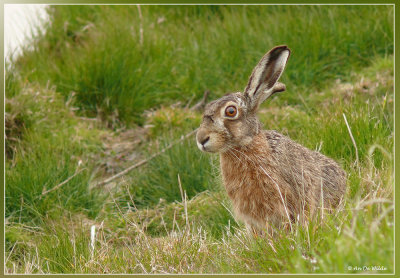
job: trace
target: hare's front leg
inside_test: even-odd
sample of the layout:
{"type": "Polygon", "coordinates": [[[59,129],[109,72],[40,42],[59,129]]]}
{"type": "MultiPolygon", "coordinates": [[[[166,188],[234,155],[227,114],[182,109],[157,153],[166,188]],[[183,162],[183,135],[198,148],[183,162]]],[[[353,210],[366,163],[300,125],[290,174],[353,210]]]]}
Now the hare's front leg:
{"type": "Polygon", "coordinates": [[[248,233],[249,234],[256,238],[260,236],[261,237],[267,236],[265,235],[271,236],[275,233],[274,232],[271,225],[267,222],[269,221],[265,221],[265,223],[264,227],[260,228],[261,227],[256,227],[247,222],[245,224],[246,230],[248,233]]]}
{"type": "Polygon", "coordinates": [[[261,235],[258,229],[254,228],[255,227],[250,224],[246,222],[245,225],[247,233],[252,236],[256,238],[260,235],[261,235]]]}

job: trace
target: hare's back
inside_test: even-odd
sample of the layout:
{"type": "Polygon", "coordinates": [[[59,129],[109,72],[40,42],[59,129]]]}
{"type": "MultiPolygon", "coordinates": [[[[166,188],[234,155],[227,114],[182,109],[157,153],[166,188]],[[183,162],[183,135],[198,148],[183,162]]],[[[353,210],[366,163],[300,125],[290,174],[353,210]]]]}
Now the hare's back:
{"type": "Polygon", "coordinates": [[[299,144],[274,130],[264,131],[265,138],[268,143],[271,156],[274,165],[281,174],[282,178],[291,185],[294,190],[300,195],[306,194],[320,200],[321,196],[321,182],[323,187],[322,189],[323,199],[334,206],[338,204],[345,191],[346,183],[346,176],[344,170],[332,159],[327,157],[319,152],[313,151],[299,144]]]}

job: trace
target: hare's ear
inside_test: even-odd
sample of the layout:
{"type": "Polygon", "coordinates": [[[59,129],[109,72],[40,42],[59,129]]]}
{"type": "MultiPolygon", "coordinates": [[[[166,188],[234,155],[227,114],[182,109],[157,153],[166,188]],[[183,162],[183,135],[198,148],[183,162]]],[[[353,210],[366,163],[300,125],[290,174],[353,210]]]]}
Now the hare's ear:
{"type": "Polygon", "coordinates": [[[254,69],[247,85],[243,93],[249,98],[251,109],[257,109],[260,104],[274,93],[284,91],[285,89],[285,85],[281,83],[277,82],[283,71],[290,55],[290,49],[284,45],[282,46],[278,46],[272,49],[262,57],[262,58],[254,69]]]}

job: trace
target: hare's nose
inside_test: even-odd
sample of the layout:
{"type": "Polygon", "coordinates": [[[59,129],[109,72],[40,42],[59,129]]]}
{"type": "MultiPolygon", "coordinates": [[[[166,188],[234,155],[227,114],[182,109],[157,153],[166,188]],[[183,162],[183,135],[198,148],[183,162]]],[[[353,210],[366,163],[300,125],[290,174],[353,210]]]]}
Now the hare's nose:
{"type": "Polygon", "coordinates": [[[200,150],[205,151],[206,146],[206,143],[210,141],[210,134],[206,129],[200,128],[198,132],[197,133],[196,137],[197,145],[200,150]]]}
{"type": "Polygon", "coordinates": [[[200,139],[200,142],[203,146],[209,141],[210,137],[211,136],[207,136],[207,137],[202,139],[201,141],[200,139]]]}

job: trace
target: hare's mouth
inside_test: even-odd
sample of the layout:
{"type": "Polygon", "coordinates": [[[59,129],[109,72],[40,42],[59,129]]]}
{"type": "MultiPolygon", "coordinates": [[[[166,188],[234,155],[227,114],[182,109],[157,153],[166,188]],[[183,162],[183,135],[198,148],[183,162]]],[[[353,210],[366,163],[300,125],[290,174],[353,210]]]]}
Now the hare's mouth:
{"type": "Polygon", "coordinates": [[[200,128],[196,136],[196,142],[199,149],[204,152],[208,152],[212,153],[219,152],[224,145],[224,141],[219,134],[210,131],[206,129],[200,128]]]}
{"type": "Polygon", "coordinates": [[[218,150],[214,150],[212,146],[209,142],[207,142],[203,144],[198,141],[197,140],[197,145],[200,150],[204,152],[215,152],[218,150]]]}
{"type": "Polygon", "coordinates": [[[220,144],[208,136],[207,137],[202,139],[203,140],[196,140],[197,146],[201,151],[206,152],[212,153],[219,152],[221,147],[220,144]]]}

